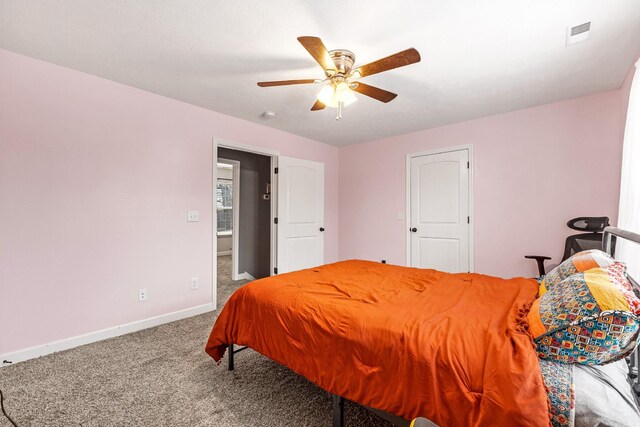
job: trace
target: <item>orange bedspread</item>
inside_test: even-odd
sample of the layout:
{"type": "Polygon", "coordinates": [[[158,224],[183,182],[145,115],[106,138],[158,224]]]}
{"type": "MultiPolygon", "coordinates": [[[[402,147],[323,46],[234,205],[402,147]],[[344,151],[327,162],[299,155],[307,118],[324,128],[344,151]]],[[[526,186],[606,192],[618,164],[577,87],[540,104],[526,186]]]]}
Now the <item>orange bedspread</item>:
{"type": "Polygon", "coordinates": [[[252,282],[235,292],[223,309],[213,328],[206,347],[206,352],[216,360],[221,359],[229,343],[245,345],[286,366],[328,391],[359,403],[387,411],[408,419],[423,415],[442,426],[549,426],[548,403],[536,354],[529,336],[522,328],[523,317],[536,296],[538,287],[535,279],[502,279],[476,274],[453,274],[360,261],[346,261],[302,271],[280,275],[252,282]]]}

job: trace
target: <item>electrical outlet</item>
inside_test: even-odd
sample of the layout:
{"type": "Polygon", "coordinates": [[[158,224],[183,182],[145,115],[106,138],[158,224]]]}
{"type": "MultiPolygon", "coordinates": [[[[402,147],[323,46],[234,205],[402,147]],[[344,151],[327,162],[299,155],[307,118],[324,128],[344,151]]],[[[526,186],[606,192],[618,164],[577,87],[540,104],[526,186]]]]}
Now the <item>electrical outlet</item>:
{"type": "Polygon", "coordinates": [[[139,291],[138,298],[139,302],[142,302],[147,300],[148,296],[147,290],[145,289],[140,289],[139,291]]]}
{"type": "Polygon", "coordinates": [[[199,278],[195,277],[193,278],[191,278],[191,290],[193,290],[198,289],[199,285],[199,278]]]}
{"type": "Polygon", "coordinates": [[[187,218],[188,222],[199,222],[199,211],[195,210],[193,211],[188,211],[188,216],[187,218]]]}

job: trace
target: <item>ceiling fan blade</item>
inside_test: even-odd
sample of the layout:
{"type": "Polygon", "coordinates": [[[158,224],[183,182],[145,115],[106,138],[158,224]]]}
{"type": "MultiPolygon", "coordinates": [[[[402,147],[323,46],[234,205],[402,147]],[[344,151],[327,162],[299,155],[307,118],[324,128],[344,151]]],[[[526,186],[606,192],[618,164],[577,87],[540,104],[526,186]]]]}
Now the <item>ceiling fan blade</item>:
{"type": "Polygon", "coordinates": [[[261,87],[281,86],[285,85],[306,84],[316,83],[316,79],[304,79],[302,80],[292,80],[278,81],[260,82],[256,83],[261,87]]]}
{"type": "Polygon", "coordinates": [[[372,86],[359,82],[352,90],[375,99],[382,102],[387,103],[397,97],[397,94],[388,91],[372,86]]]}
{"type": "Polygon", "coordinates": [[[421,60],[420,55],[416,49],[412,48],[405,50],[357,68],[352,74],[353,75],[357,73],[362,77],[371,75],[419,62],[421,60]]]}
{"type": "Polygon", "coordinates": [[[321,110],[325,108],[325,104],[318,100],[316,100],[316,101],[313,106],[312,105],[311,111],[316,111],[321,110]]]}
{"type": "Polygon", "coordinates": [[[326,48],[321,39],[317,37],[306,36],[302,36],[297,38],[297,39],[305,48],[324,70],[331,70],[335,71],[336,69],[335,65],[332,60],[326,48]]]}

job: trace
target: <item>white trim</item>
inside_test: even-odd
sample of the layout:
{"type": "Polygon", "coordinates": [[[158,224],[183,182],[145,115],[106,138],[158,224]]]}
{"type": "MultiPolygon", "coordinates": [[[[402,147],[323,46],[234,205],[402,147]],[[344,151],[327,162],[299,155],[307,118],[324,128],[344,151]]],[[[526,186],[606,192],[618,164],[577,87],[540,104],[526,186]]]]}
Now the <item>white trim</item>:
{"type": "Polygon", "coordinates": [[[237,279],[233,279],[236,280],[247,280],[252,281],[257,279],[247,272],[245,272],[240,274],[239,274],[237,279]]]}
{"type": "Polygon", "coordinates": [[[211,230],[212,248],[212,253],[215,254],[211,261],[212,273],[211,294],[212,298],[211,303],[215,311],[217,308],[217,234],[214,238],[214,235],[217,230],[217,197],[216,193],[218,176],[218,169],[217,165],[218,161],[217,146],[214,138],[212,146],[212,185],[211,189],[212,205],[212,226],[211,230]]]}
{"type": "Polygon", "coordinates": [[[473,144],[465,144],[467,145],[462,145],[437,149],[418,152],[412,153],[407,154],[407,158],[418,157],[422,156],[440,154],[452,152],[456,151],[469,150],[469,153],[472,154],[473,148],[473,144]]]}
{"type": "Polygon", "coordinates": [[[411,233],[409,230],[411,222],[411,206],[410,187],[411,159],[416,157],[439,154],[457,151],[467,150],[470,165],[469,170],[469,214],[470,218],[469,231],[469,272],[475,272],[474,255],[474,249],[475,245],[474,240],[474,207],[473,173],[474,169],[473,148],[471,144],[456,146],[407,154],[405,163],[406,175],[405,182],[406,212],[405,217],[406,221],[405,234],[405,262],[406,266],[411,266],[411,233]]]}
{"type": "Polygon", "coordinates": [[[171,322],[183,319],[212,311],[214,307],[212,303],[202,305],[161,315],[117,326],[96,331],[26,349],[0,355],[0,360],[8,360],[13,364],[61,351],[70,349],[95,342],[119,336],[171,322]]]}
{"type": "Polygon", "coordinates": [[[217,256],[223,256],[232,255],[232,251],[230,250],[226,251],[217,252],[217,256]]]}
{"type": "Polygon", "coordinates": [[[279,155],[279,152],[261,147],[253,146],[232,141],[218,138],[214,138],[214,145],[217,147],[227,148],[241,151],[264,155],[269,156],[275,156],[279,155]]]}
{"type": "Polygon", "coordinates": [[[410,216],[411,208],[411,189],[410,185],[411,179],[411,154],[407,154],[405,162],[405,232],[405,265],[410,268],[411,264],[411,237],[409,229],[411,226],[411,214],[410,216]]]}
{"type": "Polygon", "coordinates": [[[233,234],[232,230],[229,230],[225,231],[217,231],[216,233],[217,237],[229,237],[233,235],[233,234]]]}
{"type": "Polygon", "coordinates": [[[276,275],[275,270],[277,266],[277,226],[275,223],[275,218],[278,217],[278,194],[277,190],[278,184],[278,174],[275,173],[275,170],[278,166],[279,157],[275,155],[271,157],[271,214],[271,246],[270,269],[270,276],[276,275]]]}
{"type": "Polygon", "coordinates": [[[475,227],[474,204],[474,166],[473,145],[469,144],[467,147],[469,151],[469,157],[468,161],[470,162],[469,173],[469,214],[470,218],[469,231],[469,270],[471,273],[475,272],[475,241],[474,237],[475,233],[474,231],[475,227]]]}
{"type": "MultiPolygon", "coordinates": [[[[240,198],[240,178],[241,162],[236,160],[227,159],[218,157],[218,163],[225,163],[232,166],[232,186],[233,190],[232,195],[232,217],[233,226],[236,230],[240,230],[239,202],[240,198]]],[[[239,268],[239,256],[238,252],[239,248],[239,233],[230,232],[232,239],[232,247],[231,252],[232,258],[231,262],[232,266],[231,274],[232,280],[238,280],[239,268]]]]}

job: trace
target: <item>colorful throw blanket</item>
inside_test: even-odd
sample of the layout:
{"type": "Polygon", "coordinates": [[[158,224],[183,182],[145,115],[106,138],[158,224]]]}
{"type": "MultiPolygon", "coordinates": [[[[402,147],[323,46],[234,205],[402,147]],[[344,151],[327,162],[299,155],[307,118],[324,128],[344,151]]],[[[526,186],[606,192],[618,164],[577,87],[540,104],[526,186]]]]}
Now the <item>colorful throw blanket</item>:
{"type": "Polygon", "coordinates": [[[550,404],[550,416],[553,427],[573,427],[575,420],[574,366],[573,365],[540,359],[540,365],[550,404]]]}

